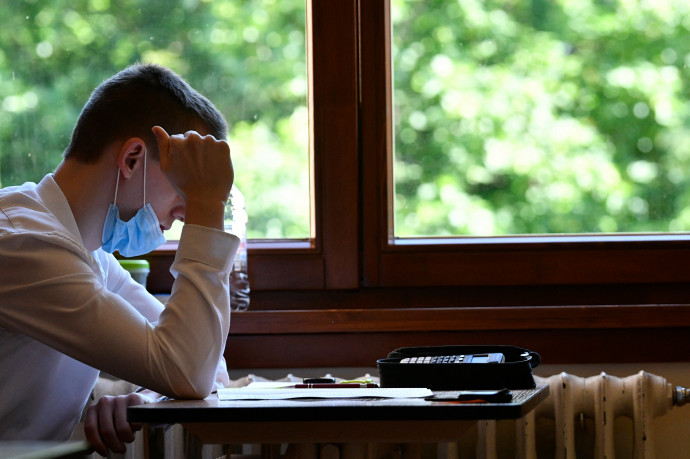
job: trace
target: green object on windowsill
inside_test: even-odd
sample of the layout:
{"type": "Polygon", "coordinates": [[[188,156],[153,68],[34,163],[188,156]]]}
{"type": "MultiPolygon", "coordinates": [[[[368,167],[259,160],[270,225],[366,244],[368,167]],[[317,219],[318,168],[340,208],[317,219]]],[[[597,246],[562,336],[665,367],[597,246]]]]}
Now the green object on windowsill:
{"type": "Polygon", "coordinates": [[[134,280],[144,286],[146,286],[146,282],[149,272],[150,272],[149,263],[147,260],[130,259],[120,259],[119,262],[122,267],[129,272],[134,280]]]}

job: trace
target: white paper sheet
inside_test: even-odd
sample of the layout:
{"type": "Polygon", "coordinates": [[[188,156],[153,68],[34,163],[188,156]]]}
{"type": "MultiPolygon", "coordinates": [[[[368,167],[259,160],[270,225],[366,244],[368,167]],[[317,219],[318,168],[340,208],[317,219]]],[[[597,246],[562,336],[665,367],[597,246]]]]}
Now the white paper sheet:
{"type": "Polygon", "coordinates": [[[302,389],[289,387],[285,388],[259,388],[242,387],[238,388],[224,388],[218,390],[219,400],[279,400],[303,398],[325,398],[332,399],[355,398],[421,398],[433,395],[431,390],[424,388],[313,388],[302,389]]]}

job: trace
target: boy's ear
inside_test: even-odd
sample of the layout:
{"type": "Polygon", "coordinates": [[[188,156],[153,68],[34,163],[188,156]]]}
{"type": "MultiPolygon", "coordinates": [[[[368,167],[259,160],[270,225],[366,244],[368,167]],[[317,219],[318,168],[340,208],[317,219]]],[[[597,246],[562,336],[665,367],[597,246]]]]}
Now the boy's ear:
{"type": "Polygon", "coordinates": [[[143,166],[144,157],[146,149],[145,142],[139,138],[131,138],[122,144],[117,155],[117,165],[125,179],[129,179],[136,170],[138,168],[143,166]]]}

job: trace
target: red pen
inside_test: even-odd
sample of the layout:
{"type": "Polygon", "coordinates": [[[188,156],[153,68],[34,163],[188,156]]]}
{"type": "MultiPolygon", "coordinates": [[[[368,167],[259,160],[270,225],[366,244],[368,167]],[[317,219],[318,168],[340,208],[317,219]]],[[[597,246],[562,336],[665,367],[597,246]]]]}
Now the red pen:
{"type": "Polygon", "coordinates": [[[295,384],[294,388],[354,388],[376,388],[380,387],[376,384],[370,383],[309,383],[307,384],[295,384]]]}

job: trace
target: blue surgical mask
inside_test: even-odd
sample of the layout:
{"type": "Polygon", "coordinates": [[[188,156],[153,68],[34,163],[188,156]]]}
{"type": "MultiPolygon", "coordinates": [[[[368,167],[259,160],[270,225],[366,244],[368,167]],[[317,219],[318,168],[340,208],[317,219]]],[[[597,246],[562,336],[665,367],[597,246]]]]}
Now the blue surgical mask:
{"type": "Polygon", "coordinates": [[[109,207],[105,220],[102,239],[102,250],[112,253],[117,249],[123,257],[134,257],[150,252],[163,244],[166,240],[161,229],[157,217],[150,204],[146,202],[145,194],[146,188],[146,151],[144,157],[144,192],[143,207],[128,221],[121,220],[116,202],[120,174],[118,170],[114,201],[109,207]]]}

